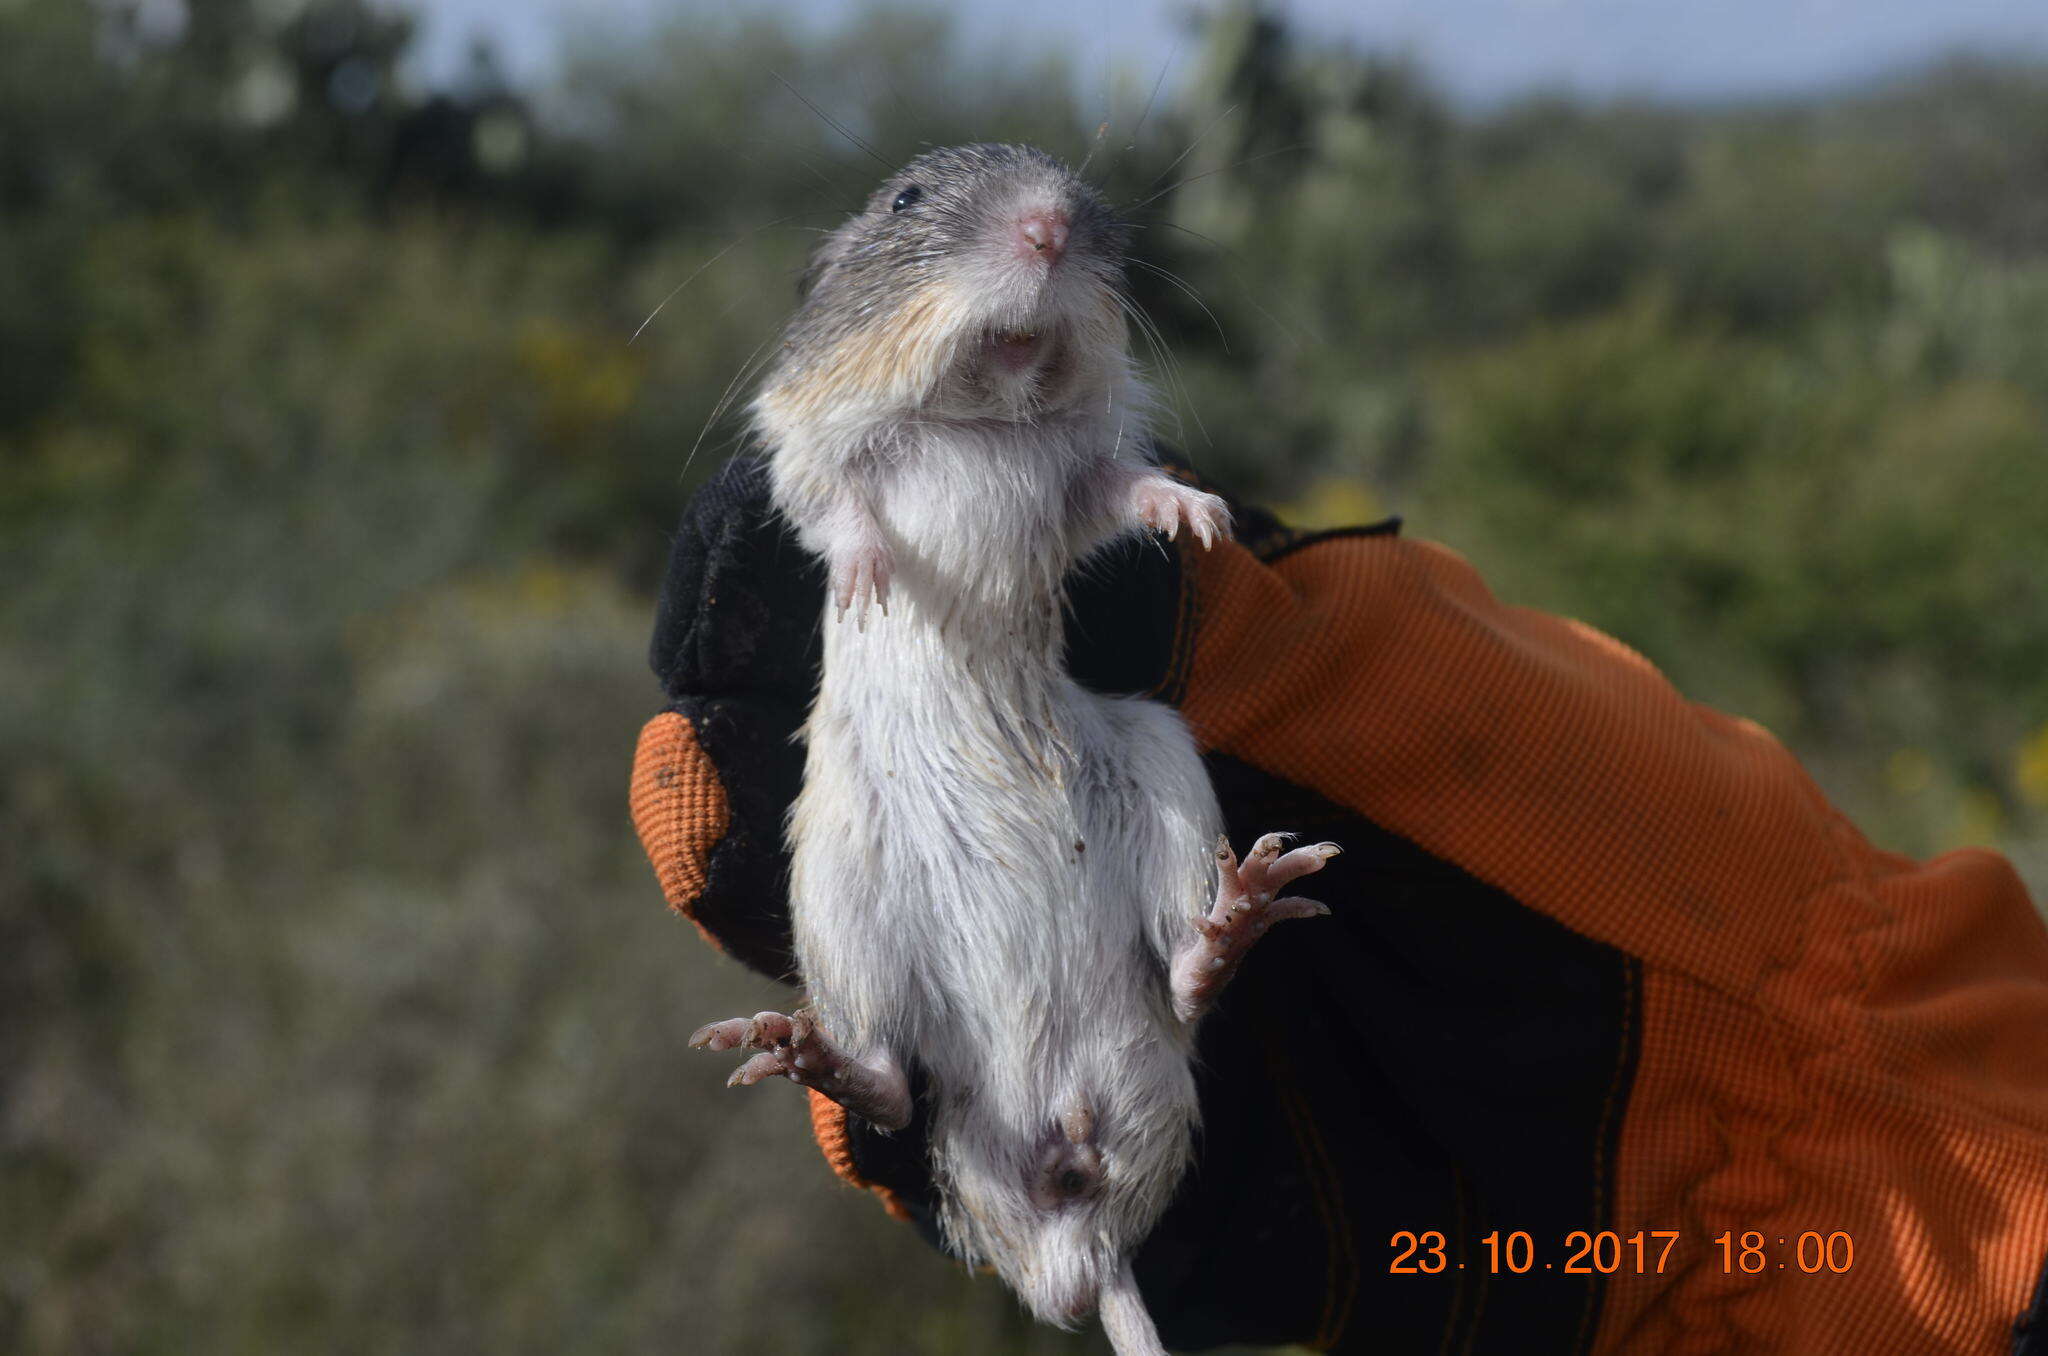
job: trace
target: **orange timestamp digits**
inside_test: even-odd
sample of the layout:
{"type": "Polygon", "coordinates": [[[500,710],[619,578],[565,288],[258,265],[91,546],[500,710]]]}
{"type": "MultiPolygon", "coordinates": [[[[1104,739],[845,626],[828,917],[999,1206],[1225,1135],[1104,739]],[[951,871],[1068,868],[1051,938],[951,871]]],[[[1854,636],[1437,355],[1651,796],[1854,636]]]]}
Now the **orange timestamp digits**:
{"type": "MultiPolygon", "coordinates": [[[[1825,1272],[1840,1274],[1848,1272],[1853,1262],[1853,1241],[1847,1232],[1836,1231],[1823,1235],[1815,1231],[1805,1231],[1791,1239],[1779,1238],[1774,1241],[1781,1246],[1789,1243],[1793,1249],[1790,1260],[1798,1270],[1807,1274],[1825,1272]]],[[[1747,1231],[1738,1235],[1726,1230],[1714,1240],[1721,1253],[1723,1271],[1756,1274],[1768,1269],[1785,1270],[1787,1265],[1782,1258],[1774,1258],[1767,1246],[1771,1241],[1758,1231],[1747,1231]]]]}
{"type": "MultiPolygon", "coordinates": [[[[1484,1268],[1491,1273],[1526,1274],[1540,1269],[1568,1274],[1611,1274],[1628,1268],[1640,1273],[1662,1273],[1680,1234],[1676,1231],[1640,1231],[1626,1238],[1612,1231],[1573,1231],[1564,1237],[1564,1261],[1538,1263],[1534,1238],[1523,1230],[1503,1233],[1497,1229],[1478,1240],[1485,1251],[1484,1268]]],[[[1440,1231],[1404,1231],[1394,1233],[1389,1244],[1397,1250],[1388,1268],[1392,1274],[1436,1274],[1449,1269],[1466,1269],[1469,1263],[1451,1260],[1447,1254],[1448,1240],[1440,1231]]]]}
{"type": "MultiPolygon", "coordinates": [[[[1571,1275],[1664,1274],[1682,1234],[1674,1230],[1639,1231],[1625,1236],[1613,1231],[1573,1231],[1564,1235],[1560,1260],[1540,1260],[1534,1238],[1527,1231],[1491,1232],[1477,1240],[1484,1254],[1475,1253],[1470,1261],[1452,1257],[1449,1240],[1443,1232],[1400,1230],[1391,1235],[1389,1246],[1395,1250],[1388,1269],[1393,1274],[1435,1275],[1450,1270],[1483,1269],[1492,1274],[1527,1274],[1538,1271],[1571,1275]]],[[[1715,1239],[1724,1273],[1756,1274],[1768,1270],[1845,1274],[1853,1263],[1853,1241],[1847,1233],[1807,1231],[1792,1238],[1777,1238],[1778,1253],[1760,1231],[1725,1232],[1715,1239]]]]}

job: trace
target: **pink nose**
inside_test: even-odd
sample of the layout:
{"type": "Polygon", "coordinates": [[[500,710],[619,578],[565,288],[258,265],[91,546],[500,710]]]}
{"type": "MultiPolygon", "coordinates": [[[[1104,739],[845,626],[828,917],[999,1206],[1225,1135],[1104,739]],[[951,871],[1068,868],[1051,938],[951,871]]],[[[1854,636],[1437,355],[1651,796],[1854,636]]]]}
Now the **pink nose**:
{"type": "Polygon", "coordinates": [[[1019,218],[1016,225],[1016,242],[1019,256],[1044,258],[1048,263],[1056,261],[1062,254],[1069,238],[1069,224],[1064,215],[1057,212],[1031,212],[1019,218]]]}

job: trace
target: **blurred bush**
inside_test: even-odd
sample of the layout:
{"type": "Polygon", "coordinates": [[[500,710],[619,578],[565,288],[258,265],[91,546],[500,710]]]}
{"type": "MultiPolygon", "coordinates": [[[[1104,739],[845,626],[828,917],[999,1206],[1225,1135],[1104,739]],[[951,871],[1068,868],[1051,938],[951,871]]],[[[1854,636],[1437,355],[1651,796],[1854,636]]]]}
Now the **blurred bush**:
{"type": "Polygon", "coordinates": [[[1082,159],[1142,229],[1132,288],[1160,324],[1172,429],[1205,469],[1323,523],[1393,510],[1473,556],[1511,599],[1581,615],[1648,653],[1693,695],[1771,724],[1882,842],[1917,852],[1995,841],[2048,886],[2048,180],[2048,71],[1969,63],[1822,100],[1701,111],[1538,98],[1480,116],[1448,106],[1412,64],[1299,42],[1268,10],[1236,4],[1212,16],[1189,74],[1153,101],[1154,70],[1083,82],[1055,55],[972,52],[923,11],[883,8],[829,31],[692,11],[655,34],[585,38],[553,88],[512,89],[487,58],[437,93],[405,83],[406,20],[354,1],[0,4],[0,8],[0,716],[0,1349],[27,1351],[1056,1351],[1093,1343],[1030,1329],[994,1282],[964,1278],[823,1173],[792,1097],[719,1095],[720,1070],[682,1057],[690,1027],[771,995],[663,915],[622,807],[632,736],[657,699],[640,659],[666,531],[690,485],[731,450],[739,423],[712,417],[773,331],[812,232],[857,203],[881,167],[804,105],[807,98],[893,162],[923,143],[1002,135],[1082,159]]]}

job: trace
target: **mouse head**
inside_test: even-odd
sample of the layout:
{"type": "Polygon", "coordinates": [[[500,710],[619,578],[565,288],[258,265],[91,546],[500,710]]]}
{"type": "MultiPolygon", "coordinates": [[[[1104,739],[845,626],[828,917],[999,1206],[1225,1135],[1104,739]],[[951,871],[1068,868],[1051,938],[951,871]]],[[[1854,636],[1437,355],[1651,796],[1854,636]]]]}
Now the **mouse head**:
{"type": "Polygon", "coordinates": [[[1021,145],[976,144],[924,153],[882,183],[863,208],[824,240],[803,277],[800,306],[785,331],[782,350],[755,404],[756,417],[772,444],[825,430],[888,424],[904,417],[1031,420],[1100,402],[1128,379],[1122,274],[1126,233],[1100,195],[1049,154],[1021,145]]]}

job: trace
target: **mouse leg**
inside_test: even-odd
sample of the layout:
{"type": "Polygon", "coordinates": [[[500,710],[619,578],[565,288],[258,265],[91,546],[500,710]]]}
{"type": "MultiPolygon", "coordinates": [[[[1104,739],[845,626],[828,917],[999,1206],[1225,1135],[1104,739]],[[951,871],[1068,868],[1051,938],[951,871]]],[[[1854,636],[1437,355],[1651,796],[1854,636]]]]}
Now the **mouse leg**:
{"type": "Polygon", "coordinates": [[[1225,839],[1219,839],[1216,855],[1219,878],[1217,900],[1208,915],[1191,920],[1196,935],[1188,939],[1175,956],[1170,975],[1175,1014],[1189,1023],[1199,1017],[1233,975],[1249,949],[1274,921],[1328,914],[1327,906],[1301,897],[1275,898],[1281,888],[1294,879],[1320,869],[1342,850],[1334,843],[1322,843],[1283,852],[1289,836],[1271,833],[1259,839],[1241,865],[1225,839]]]}
{"type": "Polygon", "coordinates": [[[885,1130],[899,1130],[909,1123],[912,1108],[907,1079],[901,1067],[886,1055],[861,1060],[842,1050],[808,1012],[800,1010],[792,1015],[770,1012],[708,1024],[691,1035],[689,1045],[715,1052],[744,1047],[760,1051],[735,1069],[727,1086],[749,1086],[769,1077],[780,1076],[817,1091],[885,1130]]]}
{"type": "Polygon", "coordinates": [[[1227,502],[1175,479],[1159,467],[1104,456],[1083,472],[1075,487],[1084,513],[1094,528],[1106,534],[1128,529],[1133,523],[1173,539],[1184,525],[1205,549],[1231,537],[1231,515],[1227,502]]]}
{"type": "Polygon", "coordinates": [[[894,570],[894,558],[886,537],[873,512],[850,498],[833,513],[823,534],[827,540],[824,550],[830,577],[830,586],[837,617],[843,620],[850,608],[854,613],[857,628],[864,630],[871,602],[887,615],[890,583],[894,570]]]}

